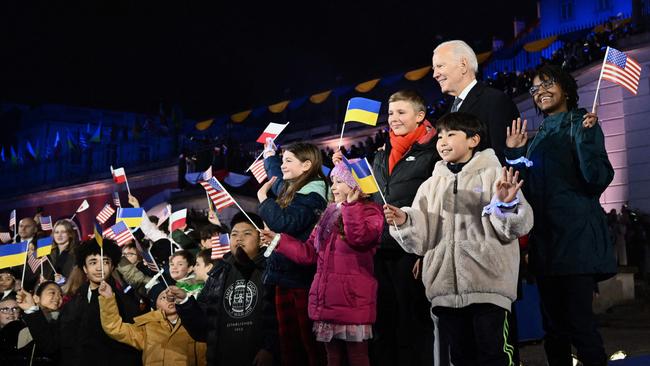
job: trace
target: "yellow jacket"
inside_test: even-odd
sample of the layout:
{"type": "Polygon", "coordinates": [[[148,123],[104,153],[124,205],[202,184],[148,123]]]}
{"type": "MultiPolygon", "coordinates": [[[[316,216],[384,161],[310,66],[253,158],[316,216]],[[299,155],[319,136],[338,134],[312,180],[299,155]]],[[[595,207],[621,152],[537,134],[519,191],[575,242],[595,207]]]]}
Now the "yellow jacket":
{"type": "Polygon", "coordinates": [[[143,352],[143,365],[189,365],[206,365],[206,344],[194,341],[182,325],[179,317],[176,324],[172,326],[165,317],[162,311],[152,311],[134,319],[134,324],[124,323],[120,317],[114,296],[109,298],[99,296],[101,321],[103,329],[108,336],[115,340],[129,345],[143,352]]]}

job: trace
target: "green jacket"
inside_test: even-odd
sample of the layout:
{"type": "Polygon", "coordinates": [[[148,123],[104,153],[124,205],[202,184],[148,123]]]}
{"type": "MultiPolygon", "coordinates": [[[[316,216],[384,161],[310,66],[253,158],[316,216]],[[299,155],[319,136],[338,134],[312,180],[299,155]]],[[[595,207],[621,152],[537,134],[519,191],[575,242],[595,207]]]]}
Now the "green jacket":
{"type": "Polygon", "coordinates": [[[599,198],[614,177],[614,171],[608,159],[601,127],[597,124],[592,128],[583,128],[582,121],[586,110],[578,109],[545,117],[537,134],[526,147],[515,149],[506,149],[506,159],[511,161],[524,156],[534,164],[529,167],[520,163],[516,165],[524,181],[523,192],[533,208],[535,222],[530,234],[529,249],[529,263],[531,271],[537,275],[594,274],[600,280],[614,275],[617,269],[604,211],[599,202],[599,198]]]}

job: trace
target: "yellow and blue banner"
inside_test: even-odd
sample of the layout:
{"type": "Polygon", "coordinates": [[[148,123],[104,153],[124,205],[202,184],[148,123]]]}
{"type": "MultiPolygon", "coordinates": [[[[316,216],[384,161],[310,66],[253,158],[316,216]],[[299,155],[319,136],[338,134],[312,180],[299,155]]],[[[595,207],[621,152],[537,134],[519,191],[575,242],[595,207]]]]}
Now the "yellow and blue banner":
{"type": "Polygon", "coordinates": [[[0,269],[10,267],[23,265],[26,260],[26,256],[28,245],[28,241],[24,241],[20,243],[0,245],[0,269]]]}
{"type": "Polygon", "coordinates": [[[344,120],[344,122],[348,122],[353,121],[375,126],[378,118],[381,105],[381,102],[365,98],[356,97],[349,100],[344,120]]]}
{"type": "Polygon", "coordinates": [[[52,249],[53,238],[50,236],[37,240],[37,257],[42,257],[50,254],[52,249]]]}
{"type": "Polygon", "coordinates": [[[359,186],[362,192],[366,194],[370,194],[378,192],[379,190],[372,174],[370,166],[368,164],[367,160],[362,160],[358,159],[350,161],[343,155],[343,161],[346,165],[351,171],[353,177],[359,186]]]}
{"type": "Polygon", "coordinates": [[[140,226],[143,219],[144,212],[144,208],[120,208],[117,213],[116,224],[122,221],[130,228],[136,228],[140,226]]]}

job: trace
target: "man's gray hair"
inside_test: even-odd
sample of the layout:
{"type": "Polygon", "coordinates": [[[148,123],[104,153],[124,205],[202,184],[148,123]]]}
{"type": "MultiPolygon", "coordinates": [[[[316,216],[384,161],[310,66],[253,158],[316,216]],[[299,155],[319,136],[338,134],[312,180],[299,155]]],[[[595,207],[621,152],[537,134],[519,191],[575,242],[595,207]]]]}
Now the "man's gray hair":
{"type": "Polygon", "coordinates": [[[478,63],[476,55],[472,48],[465,42],[461,40],[453,40],[444,42],[439,45],[434,49],[434,54],[440,47],[447,46],[451,47],[453,54],[459,62],[461,58],[466,58],[469,68],[476,74],[478,71],[478,63]]]}

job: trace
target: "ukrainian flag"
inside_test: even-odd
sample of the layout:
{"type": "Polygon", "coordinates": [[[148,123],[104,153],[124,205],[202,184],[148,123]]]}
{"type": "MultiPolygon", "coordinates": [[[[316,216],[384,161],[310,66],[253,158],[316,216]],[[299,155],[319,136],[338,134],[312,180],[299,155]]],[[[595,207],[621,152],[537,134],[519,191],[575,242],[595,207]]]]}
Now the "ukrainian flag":
{"type": "Polygon", "coordinates": [[[103,247],[103,238],[102,236],[103,232],[99,223],[95,222],[94,225],[94,237],[96,241],[100,247],[103,247]]]}
{"type": "Polygon", "coordinates": [[[367,160],[357,160],[351,163],[347,158],[343,157],[343,160],[346,165],[351,171],[353,177],[359,186],[362,192],[366,194],[371,194],[379,191],[379,190],[373,176],[369,165],[368,164],[367,160]]]}
{"type": "Polygon", "coordinates": [[[23,242],[14,244],[8,244],[0,245],[0,268],[6,268],[10,267],[23,265],[25,262],[28,245],[27,240],[23,242]]]}
{"type": "Polygon", "coordinates": [[[37,257],[42,257],[50,254],[51,253],[53,240],[51,236],[50,236],[37,240],[37,257]]]}
{"type": "Polygon", "coordinates": [[[136,228],[140,226],[143,219],[144,212],[144,208],[119,208],[117,213],[116,224],[122,221],[130,228],[136,228]]]}
{"type": "Polygon", "coordinates": [[[374,126],[376,125],[379,114],[381,103],[377,101],[360,97],[356,97],[349,100],[346,113],[344,118],[344,122],[354,121],[374,126]]]}

